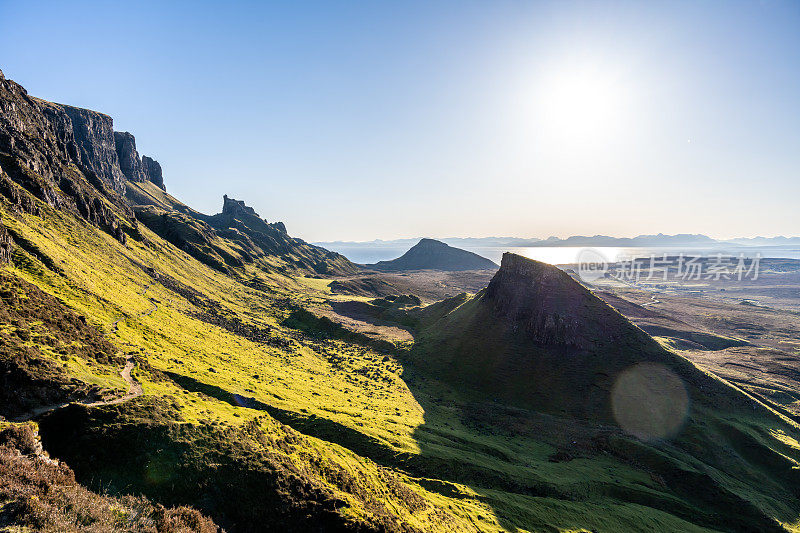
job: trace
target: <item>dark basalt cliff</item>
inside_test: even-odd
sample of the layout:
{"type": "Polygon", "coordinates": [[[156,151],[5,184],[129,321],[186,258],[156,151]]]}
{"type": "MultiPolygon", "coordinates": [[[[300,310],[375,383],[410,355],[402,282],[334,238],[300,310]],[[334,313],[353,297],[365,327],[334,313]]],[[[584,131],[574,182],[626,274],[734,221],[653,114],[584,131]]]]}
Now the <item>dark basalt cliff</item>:
{"type": "Polygon", "coordinates": [[[146,180],[151,182],[163,190],[166,191],[166,190],[163,178],[161,165],[155,160],[147,156],[142,156],[142,166],[146,180]]]}
{"type": "Polygon", "coordinates": [[[142,165],[142,162],[136,149],[135,139],[133,135],[127,132],[115,132],[113,134],[115,146],[115,150],[119,161],[119,167],[126,178],[131,181],[138,182],[146,181],[142,165]]]}
{"type": "Polygon", "coordinates": [[[588,349],[599,342],[610,343],[627,336],[639,336],[643,342],[650,342],[649,337],[561,270],[550,265],[509,253],[504,253],[500,268],[483,293],[482,301],[491,307],[496,318],[515,324],[515,329],[526,334],[531,340],[541,344],[588,349]]]}
{"type": "Polygon", "coordinates": [[[79,149],[81,161],[85,167],[93,171],[99,178],[103,180],[116,192],[120,194],[124,193],[125,187],[125,177],[120,167],[114,139],[113,124],[112,118],[104,114],[98,112],[65,105],[60,105],[70,120],[74,137],[79,149]]]}
{"type": "Polygon", "coordinates": [[[119,165],[124,176],[130,181],[139,183],[149,181],[155,184],[163,190],[165,190],[162,174],[162,170],[160,164],[153,159],[146,156],[140,157],[136,148],[135,136],[127,132],[114,132],[114,133],[115,148],[119,161],[119,165]]]}
{"type": "Polygon", "coordinates": [[[11,258],[12,248],[13,243],[11,238],[8,232],[0,220],[0,266],[10,262],[11,258]]]}
{"type": "Polygon", "coordinates": [[[126,233],[137,234],[135,218],[132,211],[119,194],[123,178],[116,162],[116,153],[107,140],[112,137],[110,118],[95,112],[62,106],[30,97],[22,86],[0,76],[0,194],[12,210],[41,215],[43,206],[71,211],[102,228],[120,241],[125,242],[126,233]]]}

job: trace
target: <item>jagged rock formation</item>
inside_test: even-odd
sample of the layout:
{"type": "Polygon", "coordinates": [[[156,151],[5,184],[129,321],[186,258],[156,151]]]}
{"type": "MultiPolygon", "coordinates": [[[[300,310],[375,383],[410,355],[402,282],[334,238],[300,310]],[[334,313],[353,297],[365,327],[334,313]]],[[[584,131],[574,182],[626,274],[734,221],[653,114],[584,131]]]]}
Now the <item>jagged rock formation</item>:
{"type": "Polygon", "coordinates": [[[11,209],[32,214],[43,214],[43,206],[69,210],[102,228],[124,243],[127,233],[137,235],[136,222],[130,208],[117,193],[121,190],[123,177],[118,168],[112,137],[110,117],[95,112],[54,104],[30,97],[22,87],[12,81],[2,78],[0,82],[0,194],[11,209]]]}
{"type": "Polygon", "coordinates": [[[165,189],[162,174],[162,170],[160,164],[156,161],[146,156],[139,157],[134,136],[127,132],[116,132],[115,130],[114,135],[115,147],[119,161],[119,165],[122,172],[129,181],[136,182],[151,181],[164,191],[165,189]]]}
{"type": "Polygon", "coordinates": [[[150,229],[202,262],[218,270],[233,274],[246,265],[254,265],[266,271],[292,272],[316,275],[323,274],[351,274],[358,271],[358,267],[339,254],[312,245],[288,235],[285,226],[282,222],[269,223],[260,217],[253,208],[241,201],[224,196],[222,212],[212,216],[205,215],[189,208],[167,194],[158,200],[140,187],[131,186],[127,197],[134,205],[137,218],[150,229]]]}
{"type": "MultiPolygon", "coordinates": [[[[548,412],[598,420],[613,420],[609,398],[614,375],[633,365],[645,362],[663,365],[680,376],[688,384],[703,381],[702,373],[682,358],[664,349],[649,336],[558,268],[506,252],[499,269],[487,288],[446,315],[422,332],[415,347],[415,360],[431,369],[437,377],[515,404],[548,412]]],[[[719,387],[709,379],[705,386],[709,391],[719,387]]]]}
{"type": "Polygon", "coordinates": [[[140,157],[136,149],[135,139],[133,135],[127,132],[118,132],[113,132],[116,153],[118,157],[120,170],[129,181],[140,182],[145,181],[145,177],[140,157]]]}
{"type": "Polygon", "coordinates": [[[264,220],[255,212],[254,208],[247,206],[244,201],[233,199],[224,194],[222,212],[218,215],[212,216],[212,224],[220,228],[226,228],[234,227],[238,225],[258,231],[262,231],[268,233],[274,230],[287,234],[286,228],[283,222],[268,223],[264,220]]]}
{"type": "Polygon", "coordinates": [[[380,271],[425,270],[459,271],[464,270],[494,270],[498,266],[492,261],[472,252],[449,246],[443,242],[432,239],[424,238],[399,258],[388,261],[381,261],[375,264],[365,265],[380,271]]]}
{"type": "Polygon", "coordinates": [[[318,274],[353,274],[359,269],[342,255],[307,243],[300,239],[290,237],[283,222],[269,223],[258,215],[253,208],[248,206],[242,201],[233,199],[225,195],[223,199],[223,208],[221,213],[208,218],[208,223],[217,230],[218,234],[240,246],[247,256],[253,257],[264,256],[279,256],[292,268],[318,274]]]}
{"type": "Polygon", "coordinates": [[[124,184],[125,178],[120,168],[114,138],[113,121],[110,116],[95,111],[64,105],[59,105],[70,119],[74,138],[79,148],[81,161],[85,167],[93,171],[97,176],[105,181],[117,193],[124,193],[124,184]]]}
{"type": "MultiPolygon", "coordinates": [[[[0,220],[0,265],[10,262],[12,250],[13,242],[8,232],[0,220]]],[[[0,70],[0,78],[2,78],[2,73],[0,70]]]]}
{"type": "Polygon", "coordinates": [[[166,190],[163,178],[161,165],[155,160],[147,156],[142,156],[142,165],[144,174],[146,180],[151,182],[163,190],[166,191],[166,190]]]}

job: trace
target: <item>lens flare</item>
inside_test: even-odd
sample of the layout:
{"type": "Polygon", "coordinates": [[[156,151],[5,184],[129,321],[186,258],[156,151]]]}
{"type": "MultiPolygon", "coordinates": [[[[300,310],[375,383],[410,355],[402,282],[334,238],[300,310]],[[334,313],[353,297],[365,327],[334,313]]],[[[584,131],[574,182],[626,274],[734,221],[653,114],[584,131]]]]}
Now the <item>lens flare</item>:
{"type": "Polygon", "coordinates": [[[687,416],[689,407],[689,397],[683,381],[673,372],[662,365],[655,363],[639,363],[625,370],[616,378],[611,397],[614,416],[620,427],[625,431],[643,440],[649,441],[670,438],[680,430],[687,416]]]}

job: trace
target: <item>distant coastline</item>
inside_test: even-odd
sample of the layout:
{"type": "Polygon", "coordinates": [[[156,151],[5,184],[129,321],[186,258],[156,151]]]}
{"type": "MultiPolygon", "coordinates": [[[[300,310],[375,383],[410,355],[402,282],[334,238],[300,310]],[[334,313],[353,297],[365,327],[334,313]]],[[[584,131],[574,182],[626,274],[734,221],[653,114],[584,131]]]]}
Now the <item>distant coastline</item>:
{"type": "MultiPolygon", "coordinates": [[[[642,247],[731,245],[740,246],[800,246],[800,236],[786,237],[786,236],[738,238],[723,240],[714,238],[701,234],[678,234],[674,235],[659,234],[655,235],[641,235],[634,237],[615,237],[603,235],[587,236],[571,236],[567,238],[550,237],[545,239],[514,237],[449,237],[436,239],[452,246],[465,248],[472,247],[563,247],[588,246],[595,247],[642,247]]],[[[424,237],[415,237],[387,240],[378,239],[370,241],[336,241],[314,242],[313,244],[331,249],[339,247],[356,248],[397,247],[411,247],[424,237]]]]}
{"type": "MultiPolygon", "coordinates": [[[[595,248],[606,256],[608,260],[614,260],[619,256],[644,256],[664,254],[674,255],[681,253],[706,255],[719,253],[737,255],[741,253],[751,256],[777,258],[800,259],[800,237],[765,237],[718,240],[702,235],[644,235],[632,238],[620,238],[604,236],[585,237],[575,236],[564,239],[532,239],[508,237],[464,238],[444,238],[440,240],[450,245],[470,251],[497,262],[501,259],[503,252],[510,251],[526,257],[553,264],[574,263],[578,254],[584,248],[595,248]]],[[[358,242],[337,241],[312,243],[346,256],[351,261],[362,264],[391,260],[401,256],[420,239],[415,238],[358,242]]]]}

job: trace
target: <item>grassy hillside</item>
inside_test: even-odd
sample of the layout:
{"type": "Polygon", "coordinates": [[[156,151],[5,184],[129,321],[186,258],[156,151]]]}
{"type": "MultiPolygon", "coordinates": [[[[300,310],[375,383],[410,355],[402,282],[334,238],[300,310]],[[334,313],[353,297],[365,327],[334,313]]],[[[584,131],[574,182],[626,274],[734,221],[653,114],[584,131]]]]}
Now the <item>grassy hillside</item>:
{"type": "MultiPolygon", "coordinates": [[[[53,139],[42,145],[90,193],[103,198],[106,219],[94,219],[56,199],[66,194],[53,176],[36,174],[43,168],[5,151],[0,172],[11,188],[0,196],[0,217],[14,240],[9,262],[3,266],[0,340],[7,349],[2,361],[23,401],[0,404],[0,416],[24,418],[37,408],[73,400],[73,405],[48,411],[37,421],[44,447],[74,470],[77,482],[115,496],[144,494],[153,504],[193,507],[230,531],[619,531],[798,531],[800,436],[797,426],[663,349],[598,300],[567,285],[568,297],[546,300],[539,309],[551,318],[540,323],[524,302],[502,297],[504,284],[471,297],[466,294],[404,316],[387,300],[369,305],[395,310],[380,317],[412,316],[405,326],[416,334],[418,344],[378,342],[307,313],[332,299],[365,301],[364,297],[333,296],[323,270],[309,261],[323,252],[297,244],[288,254],[270,247],[291,241],[266,238],[285,229],[232,207],[217,219],[196,214],[150,183],[130,185],[138,214],[155,209],[152,222],[136,223],[114,193],[104,197],[102,184],[69,159],[53,139]],[[624,377],[623,405],[636,407],[638,386],[654,384],[653,374],[624,373],[641,360],[666,365],[686,386],[685,418],[661,438],[623,431],[605,397],[612,383],[624,377]],[[228,264],[222,251],[234,258],[249,250],[248,240],[261,251],[256,259],[228,264]],[[119,374],[127,360],[136,363],[132,373],[141,395],[119,374]],[[6,173],[9,158],[28,179],[6,173]],[[563,363],[576,353],[592,365],[563,363]],[[540,355],[547,364],[520,364],[540,355]],[[607,387],[591,396],[596,378],[607,387]],[[177,246],[174,232],[192,246],[177,246]],[[219,255],[225,268],[205,258],[219,255]]],[[[655,392],[675,391],[668,378],[655,392]]]]}
{"type": "MultiPolygon", "coordinates": [[[[143,229],[149,245],[131,242],[126,246],[70,216],[54,212],[47,218],[6,214],[3,219],[14,232],[37,244],[40,255],[61,266],[58,274],[19,249],[7,271],[53,294],[108,334],[116,345],[137,355],[136,377],[143,383],[145,398],[164,399],[172,408],[163,413],[143,399],[113,408],[112,418],[82,415],[77,423],[73,410],[53,412],[43,431],[46,443],[73,464],[79,479],[125,492],[142,490],[170,504],[192,504],[218,518],[184,486],[163,493],[163,487],[119,482],[138,474],[103,467],[103,456],[85,458],[86,451],[130,440],[130,423],[122,422],[132,416],[149,428],[157,426],[168,441],[219,441],[224,457],[228,433],[256,420],[259,427],[292,428],[298,438],[313,440],[321,461],[344,454],[353,469],[385,468],[441,513],[452,515],[446,526],[390,505],[390,520],[430,530],[462,527],[466,530],[538,529],[542,528],[622,530],[689,530],[691,521],[715,529],[737,530],[722,513],[730,501],[718,500],[722,493],[756,521],[761,513],[742,504],[749,498],[788,525],[796,516],[796,498],[775,475],[776,467],[796,464],[798,448],[795,430],[781,421],[737,417],[736,425],[698,408],[690,414],[704,422],[681,436],[682,441],[662,445],[640,443],[612,427],[598,427],[495,403],[437,380],[402,354],[283,326],[295,306],[311,306],[326,295],[299,279],[260,273],[272,288],[268,292],[249,287],[197,261],[143,229]],[[752,444],[768,443],[775,452],[752,470],[760,473],[761,488],[725,463],[714,467],[692,455],[721,434],[714,427],[722,427],[729,437],[712,453],[731,457],[731,463],[752,444]],[[202,434],[200,438],[170,433],[174,423],[202,434]],[[714,488],[717,503],[698,501],[695,493],[714,488]],[[47,431],[62,424],[61,416],[81,432],[47,431]],[[745,442],[737,453],[734,443],[745,442]]],[[[351,493],[348,504],[334,512],[375,523],[381,517],[351,493]]],[[[198,451],[187,463],[202,472],[220,463],[198,451]]],[[[135,464],[146,465],[164,449],[156,440],[152,449],[142,448],[135,464]]],[[[380,483],[374,486],[345,485],[353,493],[389,494],[389,489],[380,483]]],[[[91,368],[90,376],[112,378],[112,366],[91,368]]],[[[316,472],[318,483],[334,492],[343,490],[316,472]]],[[[257,454],[268,454],[256,438],[257,454]]],[[[474,300],[467,300],[456,309],[466,310],[474,300]]],[[[89,374],[73,374],[89,383],[89,374]]]]}

